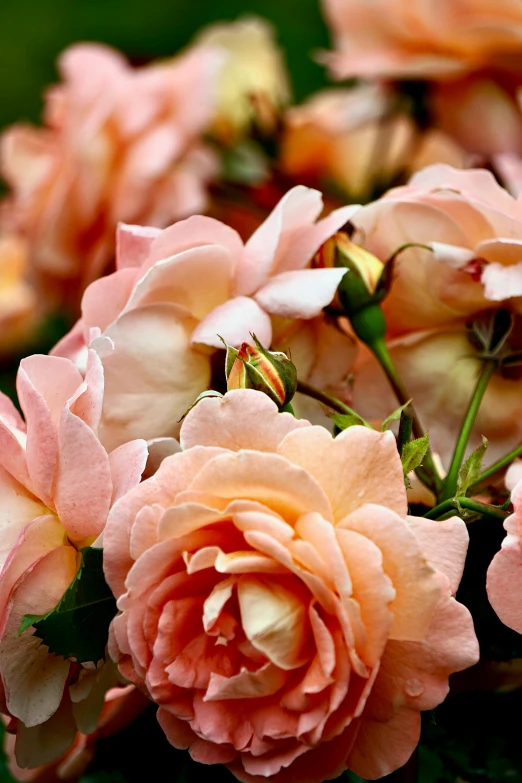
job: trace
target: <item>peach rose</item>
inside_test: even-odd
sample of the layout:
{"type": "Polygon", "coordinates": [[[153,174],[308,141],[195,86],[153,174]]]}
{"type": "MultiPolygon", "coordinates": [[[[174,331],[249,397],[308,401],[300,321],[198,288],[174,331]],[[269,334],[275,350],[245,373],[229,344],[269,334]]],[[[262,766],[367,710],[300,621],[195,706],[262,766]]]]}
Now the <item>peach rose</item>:
{"type": "Polygon", "coordinates": [[[422,2],[407,0],[323,0],[324,13],[333,33],[336,51],[324,56],[337,78],[353,77],[416,78],[436,77],[446,78],[491,66],[522,72],[522,5],[512,0],[426,0],[422,2]]]}
{"type": "Polygon", "coordinates": [[[103,398],[103,373],[100,360],[94,351],[90,351],[85,379],[68,359],[35,355],[22,360],[17,379],[18,396],[25,418],[25,423],[9,399],[2,394],[0,401],[0,507],[1,511],[0,554],[0,673],[4,694],[3,711],[17,720],[16,755],[20,766],[37,766],[60,757],[73,741],[77,728],[86,733],[94,730],[105,691],[118,681],[111,664],[96,668],[96,662],[74,662],[50,653],[30,627],[19,636],[18,630],[25,614],[45,614],[57,605],[78,571],[78,549],[91,543],[102,533],[111,504],[140,481],[147,454],[145,441],[127,443],[108,454],[98,440],[97,433],[103,398]]]}
{"type": "Polygon", "coordinates": [[[99,717],[96,730],[90,734],[77,733],[73,744],[59,760],[34,769],[21,768],[17,763],[15,756],[15,735],[7,732],[5,744],[8,769],[15,779],[21,783],[56,783],[60,781],[67,783],[77,783],[93,759],[97,741],[120,731],[140,715],[149,702],[134,686],[128,685],[123,687],[112,688],[106,693],[102,710],[99,717]]]}
{"type": "Polygon", "coordinates": [[[213,110],[212,93],[220,54],[200,47],[171,61],[133,69],[118,52],[97,44],[80,44],[67,49],[58,61],[63,82],[49,91],[46,102],[45,127],[40,129],[18,125],[7,131],[2,140],[2,173],[12,190],[9,204],[10,222],[29,240],[32,264],[38,272],[60,279],[78,279],[81,288],[101,274],[114,254],[114,233],[118,220],[164,226],[176,219],[201,210],[205,201],[205,181],[216,171],[212,154],[199,141],[208,124],[213,110]]]}
{"type": "Polygon", "coordinates": [[[252,390],[235,390],[218,399],[204,398],[187,416],[181,428],[181,453],[165,458],[156,475],[121,499],[110,513],[105,535],[105,572],[121,611],[111,626],[110,651],[125,676],[147,692],[159,706],[158,719],[170,742],[204,763],[224,763],[242,781],[260,780],[314,782],[335,777],[347,768],[366,778],[378,778],[405,763],[419,739],[420,710],[433,708],[446,697],[448,674],[473,664],[479,655],[469,611],[451,597],[458,585],[467,546],[466,526],[457,517],[440,523],[409,517],[401,465],[393,436],[354,426],[334,439],[325,429],[280,413],[270,398],[252,390]]]}
{"type": "Polygon", "coordinates": [[[228,143],[235,141],[249,130],[253,124],[268,132],[274,130],[278,112],[290,100],[290,88],[282,54],[276,45],[272,26],[262,18],[252,16],[232,22],[214,24],[204,28],[195,38],[196,46],[219,49],[224,53],[224,61],[216,85],[216,107],[212,130],[221,141],[228,143]]]}
{"type": "Polygon", "coordinates": [[[212,218],[196,216],[177,223],[164,231],[123,225],[119,232],[116,273],[96,281],[86,290],[82,304],[82,319],[54,352],[80,361],[87,343],[97,350],[103,361],[106,386],[100,430],[101,441],[110,449],[134,437],[156,438],[178,434],[180,418],[211,381],[213,355],[222,345],[219,335],[234,347],[250,340],[251,331],[269,348],[273,333],[270,315],[292,320],[313,319],[331,302],[345,269],[308,269],[316,250],[349,219],[357,207],[343,207],[316,223],[323,206],[320,192],[300,186],[291,189],[245,244],[234,230],[212,218]]]}
{"type": "Polygon", "coordinates": [[[512,490],[511,497],[515,512],[505,520],[504,525],[507,534],[502,543],[501,549],[492,560],[487,573],[487,590],[490,603],[502,622],[519,633],[522,633],[522,551],[521,544],[522,522],[522,483],[520,480],[512,490]]]}
{"type": "Polygon", "coordinates": [[[462,167],[466,158],[463,151],[447,137],[433,129],[423,134],[417,130],[414,122],[407,114],[396,110],[396,95],[378,85],[363,85],[350,89],[328,89],[315,94],[302,105],[288,110],[285,115],[285,129],[282,143],[281,162],[284,171],[290,175],[318,183],[333,182],[353,200],[367,201],[373,193],[400,176],[404,176],[429,162],[443,162],[462,167]]]}
{"type": "Polygon", "coordinates": [[[412,247],[401,252],[396,267],[397,272],[390,296],[385,301],[384,306],[391,335],[400,335],[414,330],[445,326],[465,319],[486,309],[510,307],[519,313],[522,293],[522,201],[513,197],[497,183],[489,172],[481,170],[457,170],[445,165],[435,165],[416,173],[407,186],[392,189],[380,199],[360,209],[352,219],[366,247],[384,261],[407,243],[429,247],[412,247]]]}

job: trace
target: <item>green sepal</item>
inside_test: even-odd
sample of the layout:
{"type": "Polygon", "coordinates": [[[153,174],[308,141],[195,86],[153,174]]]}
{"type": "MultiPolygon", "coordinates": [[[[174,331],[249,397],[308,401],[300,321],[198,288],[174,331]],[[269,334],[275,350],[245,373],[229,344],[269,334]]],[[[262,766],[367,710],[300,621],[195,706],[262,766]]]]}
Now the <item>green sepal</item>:
{"type": "Polygon", "coordinates": [[[81,663],[97,662],[105,658],[105,650],[108,638],[109,625],[117,612],[116,601],[105,579],[103,571],[103,549],[87,547],[80,550],[81,562],[75,577],[56,607],[45,615],[24,615],[18,632],[19,636],[30,627],[34,627],[34,636],[38,637],[49,648],[49,652],[67,658],[71,658],[81,663]]]}

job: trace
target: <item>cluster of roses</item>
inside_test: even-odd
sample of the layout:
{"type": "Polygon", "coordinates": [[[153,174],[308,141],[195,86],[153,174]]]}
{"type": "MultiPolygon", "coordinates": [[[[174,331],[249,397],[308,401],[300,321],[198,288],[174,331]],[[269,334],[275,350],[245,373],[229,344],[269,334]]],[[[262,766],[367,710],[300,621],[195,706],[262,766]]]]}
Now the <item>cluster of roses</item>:
{"type": "Polygon", "coordinates": [[[188,52],[171,61],[133,69],[115,53],[98,46],[76,46],[61,59],[64,82],[48,94],[45,130],[15,127],[3,137],[3,172],[12,189],[2,207],[1,259],[6,269],[6,320],[13,329],[38,293],[41,302],[81,304],[81,318],[48,355],[28,355],[17,370],[17,394],[23,418],[7,396],[0,397],[0,679],[13,770],[20,780],[76,780],[92,756],[95,740],[131,720],[151,700],[169,742],[205,764],[223,763],[243,782],[317,783],[349,769],[365,778],[379,778],[407,762],[420,738],[420,712],[436,707],[447,696],[449,675],[476,664],[480,653],[470,613],[455,597],[466,558],[469,522],[483,514],[504,522],[508,534],[488,570],[488,598],[502,622],[522,634],[522,484],[517,456],[522,455],[522,203],[515,186],[522,127],[514,101],[522,73],[522,9],[510,2],[434,2],[324,0],[338,50],[326,56],[337,76],[368,76],[376,81],[314,97],[308,105],[280,113],[289,93],[268,28],[254,20],[206,30],[188,52]],[[282,142],[281,158],[258,182],[235,184],[241,204],[223,198],[219,160],[258,166],[260,142],[272,134],[282,142]],[[346,205],[338,193],[367,194],[429,160],[439,161],[364,206],[346,205]],[[418,127],[404,99],[412,77],[420,78],[431,121],[418,127]],[[509,103],[511,123],[501,143],[490,122],[509,103]],[[306,185],[336,180],[325,217],[321,192],[306,185]],[[304,182],[288,189],[263,221],[258,214],[291,179],[304,182]],[[463,168],[479,154],[495,172],[463,168]],[[458,111],[440,109],[458,95],[458,111]],[[197,215],[208,202],[211,215],[197,215]]]}

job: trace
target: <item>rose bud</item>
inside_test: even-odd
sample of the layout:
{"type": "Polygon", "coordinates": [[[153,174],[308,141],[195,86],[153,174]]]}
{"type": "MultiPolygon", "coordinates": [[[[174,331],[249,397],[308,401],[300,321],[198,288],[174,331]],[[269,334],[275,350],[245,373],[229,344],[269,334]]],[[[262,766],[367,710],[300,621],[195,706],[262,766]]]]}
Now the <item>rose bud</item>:
{"type": "Polygon", "coordinates": [[[256,337],[252,335],[255,347],[243,342],[238,350],[225,343],[227,349],[226,364],[227,390],[246,388],[257,390],[266,394],[282,409],[286,407],[296,392],[297,384],[297,372],[295,366],[285,353],[268,351],[264,348],[256,337]]]}

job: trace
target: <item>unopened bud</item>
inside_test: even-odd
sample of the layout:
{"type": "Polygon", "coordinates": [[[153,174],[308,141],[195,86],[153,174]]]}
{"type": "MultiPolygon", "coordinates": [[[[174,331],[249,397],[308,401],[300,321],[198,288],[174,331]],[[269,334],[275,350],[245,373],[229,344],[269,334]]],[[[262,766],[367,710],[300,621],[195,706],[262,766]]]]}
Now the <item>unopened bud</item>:
{"type": "Polygon", "coordinates": [[[350,315],[382,299],[387,292],[383,287],[385,264],[368,251],[348,238],[347,234],[339,233],[335,237],[335,265],[344,267],[348,270],[341,281],[338,292],[345,311],[350,315]]]}
{"type": "Polygon", "coordinates": [[[256,347],[243,342],[238,350],[224,343],[227,349],[226,364],[227,390],[245,388],[254,389],[266,394],[282,409],[289,403],[295,393],[297,385],[297,372],[295,366],[284,353],[268,351],[261,344],[253,334],[252,337],[256,347]]]}

